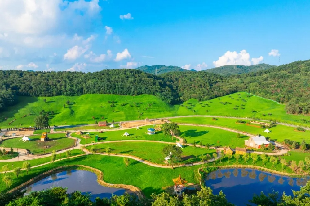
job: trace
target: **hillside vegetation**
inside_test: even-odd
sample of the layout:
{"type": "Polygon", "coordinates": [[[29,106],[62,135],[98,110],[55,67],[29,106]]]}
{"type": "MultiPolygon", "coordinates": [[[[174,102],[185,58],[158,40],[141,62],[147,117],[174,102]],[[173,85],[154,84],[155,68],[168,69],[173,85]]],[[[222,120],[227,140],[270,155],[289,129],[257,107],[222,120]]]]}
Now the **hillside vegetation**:
{"type": "Polygon", "coordinates": [[[239,75],[225,76],[210,73],[206,71],[196,72],[191,71],[175,72],[171,72],[156,76],[136,70],[105,70],[98,72],[91,73],[71,72],[35,72],[13,71],[0,71],[0,109],[4,110],[8,106],[12,105],[19,100],[16,96],[47,97],[60,95],[69,96],[76,96],[86,94],[105,94],[128,95],[132,96],[145,94],[154,95],[169,104],[174,105],[184,102],[190,99],[196,99],[199,101],[204,101],[215,98],[238,92],[247,92],[286,104],[286,112],[293,114],[310,114],[310,61],[300,61],[289,64],[271,68],[267,70],[251,73],[239,75]]]}
{"type": "Polygon", "coordinates": [[[242,74],[264,70],[270,69],[270,68],[274,67],[273,65],[263,64],[260,64],[256,65],[252,65],[248,66],[244,65],[227,65],[210,69],[204,70],[207,72],[208,72],[225,76],[233,75],[242,74]]]}
{"type": "Polygon", "coordinates": [[[180,72],[185,71],[189,71],[184,69],[183,69],[177,66],[172,66],[158,65],[154,65],[150,66],[146,65],[145,66],[141,66],[137,68],[136,69],[147,73],[155,75],[156,73],[156,69],[157,71],[157,75],[166,73],[171,72],[182,71],[180,72]]]}

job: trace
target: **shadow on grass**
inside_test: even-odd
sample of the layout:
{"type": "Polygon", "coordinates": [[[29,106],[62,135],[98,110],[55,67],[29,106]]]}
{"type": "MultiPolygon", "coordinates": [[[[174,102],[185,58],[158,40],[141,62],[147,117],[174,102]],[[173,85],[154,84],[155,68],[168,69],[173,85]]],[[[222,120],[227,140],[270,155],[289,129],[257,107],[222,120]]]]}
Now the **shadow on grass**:
{"type": "Polygon", "coordinates": [[[192,130],[188,130],[184,132],[183,131],[182,136],[189,137],[198,137],[203,135],[209,133],[209,131],[202,131],[192,130]]]}
{"type": "Polygon", "coordinates": [[[122,154],[126,153],[130,153],[134,151],[132,150],[129,150],[120,152],[122,154]]]}
{"type": "Polygon", "coordinates": [[[147,188],[142,189],[143,194],[144,194],[148,197],[150,197],[153,193],[158,194],[162,192],[162,189],[150,187],[145,187],[147,188]]]}

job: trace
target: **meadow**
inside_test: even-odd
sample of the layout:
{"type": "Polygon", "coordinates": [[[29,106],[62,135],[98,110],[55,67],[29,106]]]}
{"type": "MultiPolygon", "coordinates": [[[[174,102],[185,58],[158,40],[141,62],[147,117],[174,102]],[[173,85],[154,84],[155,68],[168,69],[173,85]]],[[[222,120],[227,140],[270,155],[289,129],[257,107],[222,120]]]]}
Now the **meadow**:
{"type": "Polygon", "coordinates": [[[265,133],[263,128],[257,128],[258,124],[249,124],[251,125],[236,123],[236,119],[224,118],[215,118],[218,120],[213,120],[213,118],[205,117],[183,117],[181,118],[176,118],[170,119],[174,122],[179,123],[196,124],[209,125],[220,126],[228,128],[235,129],[240,131],[249,133],[254,135],[258,135],[259,134],[263,136],[268,137],[272,140],[279,141],[277,142],[282,142],[286,139],[290,139],[291,140],[300,142],[304,140],[308,143],[310,143],[309,134],[310,136],[310,131],[301,132],[297,131],[294,127],[291,127],[283,125],[278,125],[268,130],[272,131],[269,133],[265,133]]]}
{"type": "Polygon", "coordinates": [[[197,115],[212,115],[242,117],[257,118],[269,120],[277,120],[277,121],[309,126],[310,116],[300,115],[290,115],[285,113],[285,105],[277,102],[243,92],[236,93],[206,101],[199,102],[195,99],[189,100],[179,105],[168,105],[157,97],[150,95],[129,96],[123,95],[91,94],[76,96],[35,97],[19,97],[19,103],[0,113],[0,128],[9,128],[34,126],[34,119],[43,111],[49,113],[50,121],[50,125],[66,125],[95,124],[100,121],[105,120],[111,123],[113,121],[117,122],[120,121],[144,119],[148,118],[150,119],[163,117],[197,115]]]}
{"type": "MultiPolygon", "coordinates": [[[[164,155],[163,150],[167,145],[162,143],[144,142],[118,142],[114,143],[110,143],[100,144],[92,146],[88,146],[87,149],[93,148],[94,152],[99,153],[105,153],[107,148],[111,148],[111,153],[122,154],[127,154],[135,156],[151,162],[161,164],[165,164],[165,159],[166,155],[164,155]]],[[[194,147],[188,146],[184,146],[182,155],[182,161],[179,163],[192,163],[197,162],[202,160],[202,156],[210,154],[212,158],[212,153],[215,153],[215,150],[210,150],[203,148],[194,147]]]]}
{"type": "Polygon", "coordinates": [[[40,139],[41,135],[29,136],[30,141],[23,142],[21,139],[23,138],[15,138],[6,140],[1,143],[1,147],[10,148],[14,148],[27,149],[33,154],[37,155],[39,154],[50,153],[55,150],[55,151],[67,148],[73,147],[75,144],[75,140],[73,139],[67,138],[65,134],[63,133],[57,133],[53,134],[48,134],[49,141],[41,142],[40,139]]]}

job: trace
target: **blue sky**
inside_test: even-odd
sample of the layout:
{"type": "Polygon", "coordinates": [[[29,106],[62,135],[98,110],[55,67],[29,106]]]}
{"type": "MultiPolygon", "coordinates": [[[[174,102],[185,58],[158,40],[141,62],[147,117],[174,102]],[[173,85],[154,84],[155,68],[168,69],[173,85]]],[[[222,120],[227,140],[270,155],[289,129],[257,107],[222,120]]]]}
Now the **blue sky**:
{"type": "Polygon", "coordinates": [[[310,29],[308,25],[310,21],[310,1],[306,0],[284,1],[276,0],[228,0],[218,1],[214,0],[178,1],[174,0],[166,1],[162,0],[150,1],[135,0],[131,1],[103,0],[0,0],[0,69],[45,70],[61,70],[90,72],[110,68],[135,68],[142,65],[174,65],[189,69],[202,70],[224,65],[238,64],[249,65],[263,63],[276,65],[288,63],[299,60],[307,60],[310,56],[310,29]]]}

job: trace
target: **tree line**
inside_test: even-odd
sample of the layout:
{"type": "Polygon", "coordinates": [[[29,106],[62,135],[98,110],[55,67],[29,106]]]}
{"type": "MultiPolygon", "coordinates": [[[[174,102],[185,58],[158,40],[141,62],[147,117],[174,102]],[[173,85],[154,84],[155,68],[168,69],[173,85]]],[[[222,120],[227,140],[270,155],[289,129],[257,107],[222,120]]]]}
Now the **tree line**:
{"type": "Polygon", "coordinates": [[[104,70],[92,73],[72,72],[47,72],[9,71],[0,71],[0,110],[16,103],[16,96],[53,96],[62,95],[71,96],[87,94],[102,94],[135,95],[148,94],[157,96],[167,103],[172,104],[182,103],[192,98],[200,100],[206,100],[242,91],[248,92],[257,95],[282,103],[286,103],[286,109],[288,113],[295,114],[310,114],[310,61],[298,61],[290,64],[280,66],[257,72],[239,75],[225,76],[210,73],[206,71],[194,72],[193,71],[173,72],[166,73],[158,76],[131,69],[118,69],[104,70]]]}

